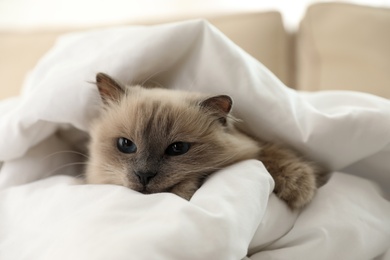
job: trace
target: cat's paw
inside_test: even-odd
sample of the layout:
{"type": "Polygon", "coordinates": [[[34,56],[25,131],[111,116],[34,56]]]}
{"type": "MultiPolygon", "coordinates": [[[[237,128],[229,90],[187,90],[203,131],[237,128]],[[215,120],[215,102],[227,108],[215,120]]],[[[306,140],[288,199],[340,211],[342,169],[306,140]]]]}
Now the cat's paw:
{"type": "Polygon", "coordinates": [[[179,196],[187,200],[190,200],[193,195],[199,187],[200,185],[198,181],[184,181],[186,182],[182,182],[174,186],[170,191],[170,192],[179,196]]]}
{"type": "Polygon", "coordinates": [[[302,162],[298,163],[294,163],[289,165],[285,165],[283,171],[286,174],[279,174],[274,177],[275,183],[275,187],[274,192],[280,199],[284,200],[291,209],[298,209],[303,207],[312,200],[314,196],[317,189],[316,180],[316,168],[309,164],[302,162]]]}

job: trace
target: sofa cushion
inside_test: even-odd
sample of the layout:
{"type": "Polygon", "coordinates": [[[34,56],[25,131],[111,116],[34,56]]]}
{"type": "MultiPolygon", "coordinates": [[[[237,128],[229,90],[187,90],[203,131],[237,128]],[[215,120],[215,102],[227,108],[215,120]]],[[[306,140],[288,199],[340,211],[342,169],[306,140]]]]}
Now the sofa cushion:
{"type": "Polygon", "coordinates": [[[347,4],[331,3],[315,4],[309,8],[301,24],[298,36],[297,49],[297,88],[304,90],[332,90],[337,89],[362,91],[390,98],[390,9],[378,8],[347,4]]]}
{"type": "Polygon", "coordinates": [[[292,60],[290,55],[293,50],[290,42],[291,38],[284,28],[281,14],[277,12],[265,12],[261,13],[244,14],[216,17],[208,20],[233,41],[247,52],[260,61],[288,86],[293,86],[292,81],[293,77],[291,67],[292,60]]]}
{"type": "MultiPolygon", "coordinates": [[[[287,84],[289,83],[288,60],[287,41],[288,37],[284,29],[281,16],[278,12],[264,12],[258,13],[227,15],[216,17],[211,17],[209,20],[233,41],[240,46],[250,54],[262,62],[272,71],[287,84]]],[[[53,46],[57,37],[64,33],[72,31],[71,29],[63,29],[56,31],[14,32],[0,32],[0,77],[2,80],[2,86],[0,89],[0,99],[18,94],[28,71],[32,69],[45,52],[53,46]]],[[[157,23],[154,20],[145,24],[157,23]]]]}
{"type": "Polygon", "coordinates": [[[0,32],[0,76],[1,80],[0,95],[0,99],[11,96],[14,96],[18,94],[28,71],[32,69],[43,54],[54,44],[55,40],[60,34],[59,32],[22,32],[18,33],[12,32],[0,32]]]}

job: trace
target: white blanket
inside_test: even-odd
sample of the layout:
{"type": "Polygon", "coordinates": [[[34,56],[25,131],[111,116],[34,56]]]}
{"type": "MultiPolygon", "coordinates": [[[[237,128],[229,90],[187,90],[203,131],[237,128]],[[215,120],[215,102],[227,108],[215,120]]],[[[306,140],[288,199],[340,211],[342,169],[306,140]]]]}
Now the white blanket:
{"type": "Polygon", "coordinates": [[[0,174],[0,259],[8,260],[23,259],[83,259],[235,259],[361,259],[390,259],[390,203],[381,193],[390,189],[390,101],[367,94],[348,92],[301,93],[286,87],[261,64],[231,42],[217,30],[204,21],[190,21],[151,27],[125,27],[73,34],[61,38],[56,45],[38,64],[25,83],[23,94],[17,98],[0,102],[0,161],[4,161],[0,174]],[[83,145],[83,133],[87,132],[91,121],[99,111],[100,101],[96,87],[89,82],[94,81],[96,72],[104,72],[125,83],[150,81],[157,82],[165,87],[228,95],[233,96],[235,113],[253,134],[268,140],[276,139],[284,142],[310,157],[327,165],[335,172],[329,183],[320,189],[313,202],[300,212],[292,212],[272,194],[273,180],[260,162],[254,160],[241,162],[212,175],[189,202],[171,194],[143,195],[123,187],[111,185],[80,185],[76,176],[83,173],[78,163],[83,155],[67,152],[83,145]]]}

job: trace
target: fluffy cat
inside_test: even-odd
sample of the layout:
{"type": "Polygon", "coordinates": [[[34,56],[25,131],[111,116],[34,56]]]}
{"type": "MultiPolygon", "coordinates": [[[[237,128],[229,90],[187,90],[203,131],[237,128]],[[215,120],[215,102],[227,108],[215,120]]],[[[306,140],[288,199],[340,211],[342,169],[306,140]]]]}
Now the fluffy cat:
{"type": "Polygon", "coordinates": [[[254,139],[239,131],[235,126],[235,120],[230,114],[232,107],[232,99],[225,95],[207,97],[201,94],[157,88],[150,89],[140,86],[124,86],[105,74],[99,72],[96,77],[96,84],[104,104],[101,115],[94,123],[91,130],[90,157],[86,172],[87,183],[96,184],[118,184],[146,194],[162,192],[171,192],[189,200],[208,175],[233,163],[247,159],[260,159],[275,180],[275,194],[287,203],[290,208],[295,209],[303,207],[312,199],[317,188],[326,183],[328,175],[321,167],[304,159],[293,151],[281,146],[254,139]]]}

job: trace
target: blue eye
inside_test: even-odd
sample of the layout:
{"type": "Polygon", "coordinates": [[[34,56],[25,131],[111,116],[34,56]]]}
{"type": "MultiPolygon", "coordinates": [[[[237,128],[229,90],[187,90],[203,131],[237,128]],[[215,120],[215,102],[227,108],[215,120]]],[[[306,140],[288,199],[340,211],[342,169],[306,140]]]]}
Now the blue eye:
{"type": "Polygon", "coordinates": [[[120,152],[128,154],[131,153],[135,153],[137,151],[137,147],[136,146],[133,142],[128,139],[121,137],[117,139],[117,147],[120,152]]]}
{"type": "Polygon", "coordinates": [[[176,156],[184,154],[190,149],[190,143],[184,142],[177,142],[168,146],[166,150],[165,149],[165,154],[169,155],[170,156],[176,156]]]}

